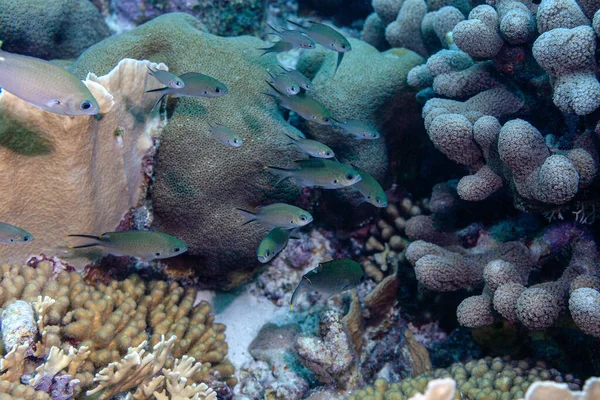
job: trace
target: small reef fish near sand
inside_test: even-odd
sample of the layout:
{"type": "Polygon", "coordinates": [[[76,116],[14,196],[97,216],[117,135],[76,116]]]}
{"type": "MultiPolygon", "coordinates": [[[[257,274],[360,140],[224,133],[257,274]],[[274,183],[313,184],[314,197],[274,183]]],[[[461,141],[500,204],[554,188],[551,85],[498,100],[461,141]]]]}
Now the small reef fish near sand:
{"type": "Polygon", "coordinates": [[[320,142],[314,140],[296,137],[290,135],[286,133],[286,135],[292,140],[291,144],[295,145],[299,149],[308,155],[312,157],[321,158],[331,158],[335,157],[334,151],[326,145],[320,142]]]}
{"type": "Polygon", "coordinates": [[[286,74],[273,74],[269,71],[268,73],[272,81],[268,81],[272,86],[276,88],[279,92],[288,96],[293,95],[291,96],[298,94],[300,91],[300,86],[286,74]]]}
{"type": "Polygon", "coordinates": [[[307,36],[301,32],[296,30],[289,30],[285,29],[279,30],[275,29],[272,25],[267,24],[272,31],[271,35],[275,35],[280,37],[283,42],[289,43],[303,49],[314,49],[316,46],[315,42],[307,36]]]}
{"type": "Polygon", "coordinates": [[[360,174],[349,165],[325,159],[310,159],[308,160],[300,160],[294,161],[294,165],[299,168],[289,169],[271,166],[265,166],[264,168],[281,177],[275,186],[288,179],[295,180],[299,185],[310,187],[320,187],[326,189],[337,189],[353,185],[362,179],[360,174]]]}
{"type": "Polygon", "coordinates": [[[265,224],[286,229],[291,229],[305,226],[313,221],[312,215],[308,212],[298,207],[283,203],[275,203],[270,205],[257,207],[256,211],[250,211],[239,208],[234,208],[240,215],[246,218],[246,221],[242,224],[245,225],[255,221],[259,221],[265,224]]]}
{"type": "Polygon", "coordinates": [[[299,238],[295,236],[295,230],[285,229],[277,227],[272,229],[261,242],[256,253],[258,260],[263,264],[268,262],[272,259],[285,248],[290,238],[299,238]]]}
{"type": "Polygon", "coordinates": [[[372,140],[380,139],[380,135],[378,131],[369,125],[360,121],[356,120],[347,120],[342,122],[336,122],[335,126],[339,127],[347,134],[352,135],[355,139],[359,140],[363,139],[372,140]]]}
{"type": "Polygon", "coordinates": [[[239,147],[243,145],[243,141],[240,135],[229,128],[225,126],[217,124],[213,125],[209,123],[209,130],[215,139],[219,142],[225,145],[233,147],[239,147]]]}
{"type": "Polygon", "coordinates": [[[359,182],[352,186],[353,188],[359,191],[363,197],[359,204],[367,202],[379,208],[384,208],[388,206],[388,201],[386,193],[381,186],[370,174],[354,165],[352,167],[359,172],[362,178],[359,182]]]}
{"type": "Polygon", "coordinates": [[[164,87],[147,91],[146,93],[160,93],[161,97],[158,99],[153,107],[154,108],[168,95],[175,97],[191,96],[192,97],[206,97],[211,98],[218,97],[228,94],[228,87],[223,83],[214,78],[204,74],[191,72],[179,75],[185,86],[181,88],[164,87]]]}
{"type": "Polygon", "coordinates": [[[359,263],[347,258],[339,259],[319,264],[317,267],[302,276],[301,280],[294,292],[290,301],[290,310],[299,296],[304,292],[313,291],[317,291],[323,294],[328,298],[342,292],[356,287],[362,283],[366,277],[363,268],[359,263]]]}
{"type": "Polygon", "coordinates": [[[259,48],[259,50],[264,50],[264,52],[260,55],[263,56],[270,53],[274,53],[287,52],[297,47],[293,44],[288,42],[282,41],[278,41],[280,42],[276,42],[273,46],[266,48],[259,48]]]}
{"type": "Polygon", "coordinates": [[[305,94],[301,94],[294,96],[283,95],[276,87],[269,83],[269,84],[277,93],[264,93],[264,94],[272,97],[279,101],[279,103],[282,107],[295,112],[303,118],[307,120],[315,122],[322,125],[332,125],[336,123],[329,110],[315,99],[305,94]]]}
{"type": "Polygon", "coordinates": [[[69,237],[77,237],[91,239],[92,243],[74,246],[69,246],[69,248],[74,249],[93,247],[98,247],[110,254],[118,256],[128,256],[137,258],[143,261],[149,261],[155,259],[163,259],[173,257],[182,254],[188,250],[187,244],[177,238],[167,234],[159,232],[147,231],[124,231],[120,232],[108,232],[97,236],[81,234],[76,234],[66,235],[69,237]]]}
{"type": "Polygon", "coordinates": [[[298,27],[300,31],[317,43],[331,50],[338,52],[338,57],[333,76],[336,73],[345,53],[352,50],[351,44],[349,42],[344,36],[332,28],[326,25],[312,21],[307,21],[312,25],[307,28],[299,24],[289,20],[286,21],[298,27]]]}
{"type": "Polygon", "coordinates": [[[310,91],[312,88],[312,81],[308,78],[298,71],[294,69],[287,69],[280,65],[279,67],[294,81],[303,89],[306,91],[310,91]]]}
{"type": "Polygon", "coordinates": [[[174,74],[170,72],[163,70],[156,69],[152,69],[148,66],[149,74],[155,78],[161,83],[166,86],[175,89],[179,89],[184,88],[185,84],[181,78],[174,74]]]}
{"type": "Polygon", "coordinates": [[[34,239],[32,235],[28,232],[20,228],[10,224],[6,223],[0,222],[0,244],[25,244],[30,242],[34,239]]]}
{"type": "Polygon", "coordinates": [[[34,106],[48,112],[70,116],[89,116],[98,114],[100,108],[97,101],[84,83],[76,76],[67,70],[47,61],[31,57],[0,51],[0,87],[13,95],[34,106]]]}

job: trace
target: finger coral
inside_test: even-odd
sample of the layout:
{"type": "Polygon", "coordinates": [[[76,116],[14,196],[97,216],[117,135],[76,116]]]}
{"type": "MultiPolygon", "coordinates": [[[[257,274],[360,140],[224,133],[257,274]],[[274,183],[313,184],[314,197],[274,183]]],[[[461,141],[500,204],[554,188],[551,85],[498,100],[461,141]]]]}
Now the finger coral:
{"type": "Polygon", "coordinates": [[[0,93],[0,157],[3,161],[0,165],[0,207],[3,211],[5,220],[28,229],[36,239],[29,245],[17,247],[4,246],[0,248],[0,258],[5,262],[24,263],[29,255],[42,255],[67,257],[72,265],[81,267],[90,262],[82,253],[68,253],[65,248],[67,243],[62,236],[73,233],[100,233],[115,230],[125,214],[145,200],[148,167],[146,157],[154,151],[153,137],[158,134],[162,124],[158,114],[141,115],[152,107],[145,95],[145,90],[155,84],[148,75],[148,66],[165,68],[157,64],[128,59],[110,65],[104,76],[89,74],[84,82],[99,102],[102,118],[62,116],[41,111],[7,92],[0,93]]]}
{"type": "MultiPolygon", "coordinates": [[[[1,265],[3,279],[0,283],[0,307],[5,308],[18,299],[35,303],[39,296],[46,296],[56,300],[51,306],[42,306],[42,299],[38,300],[35,308],[44,310],[38,321],[39,331],[36,353],[37,357],[44,358],[59,349],[69,352],[70,344],[77,344],[80,353],[85,346],[90,355],[84,360],[75,353],[68,372],[81,381],[81,386],[88,389],[91,382],[90,373],[112,362],[117,362],[131,349],[146,341],[152,346],[156,346],[163,336],[177,336],[170,344],[169,355],[180,358],[186,355],[202,363],[201,367],[196,368],[191,379],[195,382],[208,382],[219,379],[234,386],[233,367],[225,358],[228,348],[225,340],[224,325],[215,323],[209,303],[203,302],[195,306],[196,290],[184,289],[176,283],[168,284],[162,280],[146,283],[135,275],[123,281],[113,281],[108,285],[100,284],[96,287],[84,283],[83,278],[76,272],[61,272],[54,277],[52,266],[46,262],[40,262],[36,269],[26,266],[21,267],[1,265]],[[82,367],[71,367],[75,362],[82,367]]],[[[166,368],[173,368],[173,359],[167,359],[165,363],[166,368]]]]}

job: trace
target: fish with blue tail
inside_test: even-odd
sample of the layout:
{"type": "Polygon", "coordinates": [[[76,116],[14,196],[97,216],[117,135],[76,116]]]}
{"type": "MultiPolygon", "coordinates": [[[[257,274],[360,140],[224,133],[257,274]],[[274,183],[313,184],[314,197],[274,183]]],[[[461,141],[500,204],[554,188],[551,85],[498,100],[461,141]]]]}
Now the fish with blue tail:
{"type": "Polygon", "coordinates": [[[338,189],[356,184],[362,179],[361,175],[353,168],[349,165],[326,159],[318,158],[294,161],[295,168],[288,169],[279,167],[269,166],[263,168],[281,177],[275,185],[276,186],[288,179],[294,180],[298,184],[302,186],[313,187],[318,187],[326,189],[338,189]]]}
{"type": "Polygon", "coordinates": [[[179,239],[170,235],[164,233],[151,231],[124,231],[120,232],[108,232],[97,236],[82,234],[71,234],[66,236],[90,239],[92,241],[83,245],[67,246],[71,249],[76,249],[93,247],[97,247],[107,253],[117,256],[127,256],[134,257],[142,261],[148,261],[156,259],[163,259],[177,256],[189,250],[186,243],[179,239]]]}
{"type": "Polygon", "coordinates": [[[296,229],[286,229],[278,227],[272,229],[260,243],[256,253],[258,260],[263,264],[268,262],[272,259],[287,246],[289,239],[299,239],[296,229]]]}
{"type": "Polygon", "coordinates": [[[23,244],[30,243],[34,238],[30,233],[23,229],[13,225],[6,223],[0,222],[0,244],[23,244]]]}
{"type": "Polygon", "coordinates": [[[363,268],[359,263],[347,258],[340,258],[332,261],[321,263],[315,268],[303,275],[290,300],[290,310],[300,295],[305,292],[316,291],[325,295],[327,299],[335,295],[358,286],[365,281],[366,277],[363,268]]]}
{"type": "Polygon", "coordinates": [[[243,225],[245,225],[255,221],[258,221],[273,227],[279,227],[285,229],[292,229],[304,226],[312,222],[313,218],[310,213],[298,207],[283,203],[276,203],[257,207],[256,211],[251,211],[240,208],[234,208],[240,215],[246,219],[243,225]]]}
{"type": "Polygon", "coordinates": [[[0,86],[3,90],[40,109],[51,113],[69,116],[90,116],[98,114],[100,110],[99,104],[85,84],[76,76],[67,70],[47,61],[27,56],[0,51],[0,86]]]}
{"type": "Polygon", "coordinates": [[[175,97],[191,96],[192,97],[204,97],[211,98],[220,97],[228,93],[228,89],[226,85],[214,78],[204,74],[194,72],[190,72],[180,75],[179,78],[184,82],[184,87],[180,88],[175,88],[167,86],[160,88],[147,91],[146,93],[157,93],[161,95],[152,108],[153,109],[168,95],[175,97]]]}
{"type": "Polygon", "coordinates": [[[338,56],[336,66],[334,72],[334,76],[337,71],[345,53],[352,50],[351,44],[349,42],[345,37],[334,29],[324,24],[312,21],[307,21],[311,24],[308,28],[292,21],[288,20],[286,21],[298,27],[301,32],[310,38],[316,43],[321,45],[330,50],[338,52],[338,56]]]}

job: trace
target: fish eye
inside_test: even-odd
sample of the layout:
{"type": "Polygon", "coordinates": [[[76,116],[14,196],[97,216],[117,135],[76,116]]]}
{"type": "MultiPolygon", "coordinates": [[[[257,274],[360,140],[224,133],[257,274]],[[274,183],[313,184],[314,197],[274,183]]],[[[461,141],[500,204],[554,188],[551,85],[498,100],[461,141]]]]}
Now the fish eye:
{"type": "Polygon", "coordinates": [[[28,236],[24,236],[23,238],[23,242],[24,241],[26,242],[30,240],[30,237],[28,236]]]}
{"type": "Polygon", "coordinates": [[[376,201],[379,205],[381,203],[381,199],[380,198],[376,198],[376,201]]]}
{"type": "Polygon", "coordinates": [[[175,246],[175,248],[174,246],[172,250],[174,253],[178,253],[181,249],[179,247],[175,246]]]}
{"type": "Polygon", "coordinates": [[[345,44],[341,44],[341,48],[344,49],[346,49],[346,45],[345,44]]]}
{"type": "Polygon", "coordinates": [[[183,82],[179,81],[176,81],[175,84],[178,88],[179,87],[183,86],[183,82]]]}
{"type": "Polygon", "coordinates": [[[355,177],[351,174],[349,174],[345,177],[350,181],[352,181],[354,178],[355,177]]]}
{"type": "Polygon", "coordinates": [[[335,47],[335,43],[331,43],[331,47],[335,47]]]}
{"type": "Polygon", "coordinates": [[[80,105],[80,109],[84,111],[89,109],[92,108],[92,104],[91,103],[89,100],[84,100],[80,105]]]}
{"type": "Polygon", "coordinates": [[[52,103],[56,106],[60,106],[62,104],[60,100],[56,99],[52,100],[52,103]]]}
{"type": "Polygon", "coordinates": [[[270,253],[270,250],[266,250],[265,252],[265,256],[268,257],[269,257],[270,253]]]}
{"type": "Polygon", "coordinates": [[[338,179],[334,179],[333,182],[335,184],[339,183],[338,182],[338,179]]]}
{"type": "Polygon", "coordinates": [[[327,156],[331,156],[331,153],[328,151],[326,151],[325,154],[327,156]]]}
{"type": "Polygon", "coordinates": [[[12,244],[14,241],[14,239],[12,238],[9,240],[12,244]]]}
{"type": "Polygon", "coordinates": [[[370,200],[372,196],[370,195],[368,195],[367,198],[368,199],[370,200]]]}
{"type": "Polygon", "coordinates": [[[301,216],[300,217],[301,222],[302,221],[306,221],[307,219],[307,217],[303,215],[301,216]]]}
{"type": "Polygon", "coordinates": [[[216,93],[220,93],[221,91],[222,90],[218,87],[216,87],[215,90],[216,93]]]}
{"type": "Polygon", "coordinates": [[[160,252],[156,252],[155,255],[157,257],[158,257],[162,254],[160,252]]]}
{"type": "Polygon", "coordinates": [[[209,93],[205,90],[204,93],[206,95],[209,93]]]}
{"type": "Polygon", "coordinates": [[[324,118],[324,122],[329,123],[330,121],[330,119],[328,118],[324,118]]]}
{"type": "Polygon", "coordinates": [[[316,119],[316,116],[314,115],[310,116],[313,118],[311,119],[316,119]]]}

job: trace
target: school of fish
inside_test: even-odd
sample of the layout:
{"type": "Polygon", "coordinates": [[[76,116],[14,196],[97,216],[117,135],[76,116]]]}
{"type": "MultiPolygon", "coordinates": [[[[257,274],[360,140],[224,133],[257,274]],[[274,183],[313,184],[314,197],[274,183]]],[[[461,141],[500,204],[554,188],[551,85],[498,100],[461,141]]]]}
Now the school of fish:
{"type": "MultiPolygon", "coordinates": [[[[47,112],[74,117],[97,115],[100,111],[99,104],[85,84],[69,71],[50,62],[0,50],[0,88],[30,104],[47,112]]],[[[337,160],[334,150],[323,143],[305,137],[288,135],[289,143],[310,158],[292,161],[293,167],[265,166],[265,170],[280,177],[275,186],[288,179],[302,186],[335,189],[353,187],[361,196],[361,200],[377,207],[387,207],[388,201],[385,192],[379,183],[363,169],[337,160]]],[[[280,106],[309,121],[339,128],[346,134],[358,140],[376,140],[381,136],[372,126],[356,120],[337,120],[325,106],[308,94],[313,88],[311,80],[298,71],[280,66],[281,71],[268,71],[265,80],[268,90],[262,93],[276,99],[280,106]]],[[[134,257],[142,262],[178,256],[188,250],[187,245],[179,239],[164,233],[149,231],[102,232],[99,236],[80,233],[66,236],[87,239],[86,243],[69,246],[70,249],[96,248],[113,255],[134,257]]],[[[257,206],[254,211],[238,208],[234,209],[246,219],[243,225],[256,221],[270,227],[270,231],[258,246],[256,253],[259,262],[267,263],[286,247],[289,240],[299,238],[297,230],[313,222],[313,215],[299,207],[282,203],[257,206]]],[[[338,69],[345,53],[352,50],[351,44],[344,36],[329,26],[311,21],[309,28],[288,20],[296,29],[291,30],[271,28],[271,34],[280,38],[272,47],[259,49],[264,51],[261,56],[299,49],[315,49],[317,44],[338,53],[334,76],[338,69]]],[[[291,299],[290,308],[301,293],[308,290],[316,290],[326,295],[331,296],[359,285],[365,278],[361,265],[349,259],[338,259],[320,265],[303,276],[291,299]]],[[[225,84],[210,76],[197,72],[187,72],[178,76],[168,71],[148,68],[148,74],[165,87],[146,91],[158,95],[151,110],[158,106],[169,96],[176,98],[185,96],[215,98],[226,95],[230,92],[225,84]]],[[[30,244],[34,239],[32,234],[19,227],[0,222],[0,245],[30,244]]],[[[243,146],[243,137],[225,125],[209,122],[207,131],[219,143],[233,148],[243,146]]]]}

